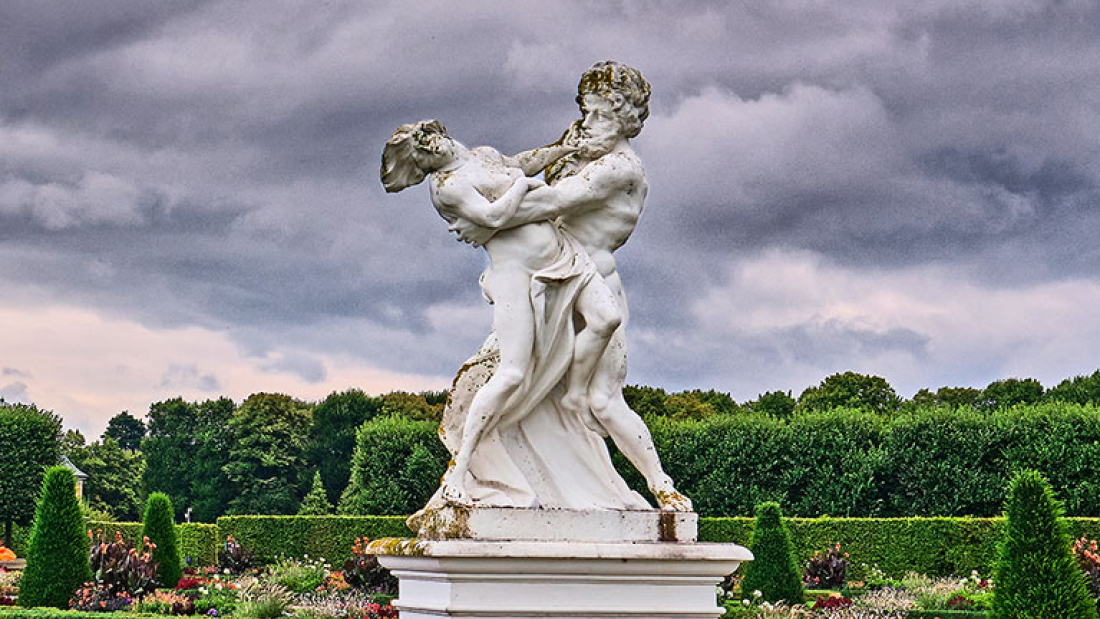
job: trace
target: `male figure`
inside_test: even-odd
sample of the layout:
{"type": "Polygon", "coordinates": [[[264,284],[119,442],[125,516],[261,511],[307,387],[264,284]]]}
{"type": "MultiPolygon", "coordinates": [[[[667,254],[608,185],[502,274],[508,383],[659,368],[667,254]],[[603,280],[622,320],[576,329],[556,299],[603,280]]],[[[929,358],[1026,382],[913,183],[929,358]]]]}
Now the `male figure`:
{"type": "MultiPolygon", "coordinates": [[[[624,323],[615,331],[590,382],[587,402],[563,401],[562,405],[587,419],[593,429],[610,438],[642,474],[662,510],[691,511],[691,501],[676,491],[672,481],[662,468],[649,431],[639,416],[629,408],[621,392],[627,371],[625,330],[628,306],[612,253],[626,242],[636,226],[648,188],[643,165],[628,141],[639,134],[647,116],[650,86],[637,70],[613,61],[597,63],[580,77],[577,100],[584,118],[572,125],[561,141],[579,146],[579,152],[565,157],[547,169],[546,176],[551,185],[530,190],[511,218],[500,229],[555,218],[579,241],[618,300],[624,323]]],[[[461,224],[452,226],[463,239],[480,245],[485,230],[461,224]]]]}

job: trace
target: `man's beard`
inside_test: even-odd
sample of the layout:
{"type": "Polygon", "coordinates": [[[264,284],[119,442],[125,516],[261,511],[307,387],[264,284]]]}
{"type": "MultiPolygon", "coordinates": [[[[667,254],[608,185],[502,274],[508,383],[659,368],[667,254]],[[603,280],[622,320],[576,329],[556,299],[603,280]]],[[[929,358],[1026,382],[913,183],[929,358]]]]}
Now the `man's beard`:
{"type": "Polygon", "coordinates": [[[607,134],[600,136],[585,135],[580,142],[581,150],[577,153],[580,158],[588,160],[595,160],[611,152],[619,141],[619,136],[615,134],[607,134]]]}

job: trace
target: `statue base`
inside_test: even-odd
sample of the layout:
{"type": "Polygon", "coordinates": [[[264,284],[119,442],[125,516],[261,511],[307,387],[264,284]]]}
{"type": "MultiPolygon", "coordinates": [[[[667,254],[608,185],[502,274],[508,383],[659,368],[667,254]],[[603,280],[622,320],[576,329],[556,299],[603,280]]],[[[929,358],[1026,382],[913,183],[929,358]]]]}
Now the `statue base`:
{"type": "Polygon", "coordinates": [[[580,542],[693,542],[697,539],[698,517],[696,513],[653,510],[597,510],[537,509],[502,507],[463,507],[447,505],[439,507],[426,508],[409,519],[408,526],[421,540],[470,539],[485,541],[557,541],[580,542]]]}
{"type": "Polygon", "coordinates": [[[421,619],[447,617],[510,619],[622,617],[659,619],[684,618],[716,619],[725,612],[716,604],[716,585],[743,562],[753,560],[749,550],[733,544],[653,542],[626,543],[622,542],[433,540],[392,538],[373,541],[368,549],[400,580],[400,594],[394,602],[403,619],[421,619]]]}

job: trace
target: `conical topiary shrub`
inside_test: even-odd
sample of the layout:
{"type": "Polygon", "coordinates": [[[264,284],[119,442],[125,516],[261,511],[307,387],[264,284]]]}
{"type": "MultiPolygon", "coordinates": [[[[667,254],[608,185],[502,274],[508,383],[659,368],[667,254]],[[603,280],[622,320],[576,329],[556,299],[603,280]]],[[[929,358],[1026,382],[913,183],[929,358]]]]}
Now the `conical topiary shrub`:
{"type": "Polygon", "coordinates": [[[303,500],[297,515],[309,516],[316,515],[327,515],[331,514],[333,509],[331,504],[328,500],[320,475],[320,471],[316,471],[313,480],[312,487],[310,491],[303,500]]]}
{"type": "Polygon", "coordinates": [[[155,492],[148,497],[143,520],[142,535],[155,545],[152,552],[154,562],[158,563],[158,582],[161,587],[175,588],[182,574],[182,565],[174,519],[174,512],[170,499],[166,494],[155,492]]]}
{"type": "Polygon", "coordinates": [[[76,493],[75,477],[69,469],[63,466],[54,466],[47,471],[35,513],[34,522],[26,556],[27,563],[20,584],[18,602],[25,607],[49,607],[66,608],[73,593],[92,578],[89,560],[89,543],[76,493]]]}
{"type": "Polygon", "coordinates": [[[1087,590],[1083,574],[1077,565],[1071,551],[1071,542],[1061,508],[1045,478],[1037,471],[1025,470],[1016,475],[1011,482],[1006,503],[1006,519],[1004,533],[998,548],[999,554],[994,574],[993,618],[998,619],[1095,619],[1097,615],[1087,590]]]}
{"type": "Polygon", "coordinates": [[[779,503],[767,502],[757,506],[754,528],[751,543],[751,550],[755,558],[746,565],[744,578],[742,582],[742,597],[751,598],[754,591],[760,591],[763,599],[772,602],[784,600],[792,604],[800,604],[803,599],[803,590],[800,571],[795,557],[787,528],[783,520],[779,503]]]}

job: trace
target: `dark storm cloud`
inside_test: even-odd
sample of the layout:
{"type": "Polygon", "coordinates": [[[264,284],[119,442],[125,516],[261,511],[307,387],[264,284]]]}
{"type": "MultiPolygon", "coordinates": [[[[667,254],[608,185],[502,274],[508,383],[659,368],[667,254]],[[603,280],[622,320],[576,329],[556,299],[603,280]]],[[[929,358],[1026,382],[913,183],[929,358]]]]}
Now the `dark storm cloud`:
{"type": "MultiPolygon", "coordinates": [[[[813,251],[852,269],[907,268],[929,263],[955,263],[959,277],[1009,286],[1069,276],[1093,277],[1100,265],[1093,232],[1100,227],[1100,8],[1087,1],[971,0],[897,8],[877,2],[793,3],[564,2],[554,3],[382,3],[213,2],[164,4],[7,2],[0,11],[0,258],[0,280],[11,293],[91,306],[157,326],[196,324],[227,331],[251,354],[262,359],[290,329],[313,352],[350,354],[395,371],[446,374],[480,342],[445,318],[456,313],[488,325],[475,283],[485,261],[478,251],[451,241],[421,187],[386,196],[377,180],[380,146],[399,123],[438,117],[459,140],[514,152],[554,140],[577,113],[573,99],[577,76],[594,61],[614,57],[641,68],[654,87],[651,118],[636,144],[647,165],[652,190],[635,239],[620,252],[635,327],[679,341],[685,359],[697,344],[710,352],[681,375],[645,369],[654,382],[728,373],[744,356],[767,355],[781,363],[788,349],[801,348],[823,365],[895,348],[919,359],[928,337],[915,332],[805,324],[740,335],[731,355],[686,336],[698,321],[690,306],[708,286],[721,285],[725,266],[773,248],[813,251]]],[[[269,360],[268,367],[316,381],[327,375],[320,359],[269,360]]],[[[204,380],[180,371],[166,373],[166,380],[204,380]]]]}

